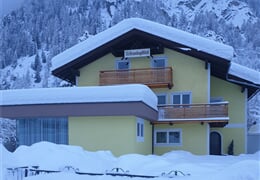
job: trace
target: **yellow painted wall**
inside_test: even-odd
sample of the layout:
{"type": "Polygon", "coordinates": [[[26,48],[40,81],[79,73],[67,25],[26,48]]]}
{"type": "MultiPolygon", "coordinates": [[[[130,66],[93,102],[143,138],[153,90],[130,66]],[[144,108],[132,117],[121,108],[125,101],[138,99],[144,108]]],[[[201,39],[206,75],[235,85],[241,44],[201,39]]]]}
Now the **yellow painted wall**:
{"type": "Polygon", "coordinates": [[[208,101],[208,80],[207,71],[205,68],[205,62],[202,61],[192,57],[173,51],[169,49],[165,49],[165,53],[168,58],[168,66],[171,66],[173,69],[173,82],[174,86],[171,91],[173,92],[180,91],[192,91],[192,103],[207,103],[208,101]]]}
{"type": "Polygon", "coordinates": [[[85,66],[79,70],[80,72],[80,76],[78,80],[78,86],[94,86],[99,85],[99,71],[104,70],[111,70],[115,69],[115,57],[110,53],[89,64],[86,66],[85,66]]]}
{"type": "Polygon", "coordinates": [[[237,85],[228,82],[215,77],[211,77],[211,96],[214,97],[223,97],[225,101],[229,101],[229,107],[228,105],[229,110],[228,112],[230,117],[229,124],[230,128],[213,128],[210,130],[215,130],[219,132],[222,136],[223,142],[222,151],[223,153],[227,153],[228,146],[232,140],[233,138],[234,142],[234,153],[236,154],[245,153],[246,151],[245,147],[246,142],[245,138],[246,130],[246,124],[245,120],[246,116],[245,108],[246,110],[245,94],[241,92],[241,87],[237,85]]]}
{"type": "Polygon", "coordinates": [[[105,150],[110,150],[114,155],[119,156],[123,154],[131,153],[150,154],[152,153],[152,131],[150,123],[147,121],[145,121],[144,134],[144,142],[137,142],[136,137],[136,116],[106,116],[102,117],[69,117],[69,145],[79,145],[86,149],[90,151],[105,150]]]}
{"type": "Polygon", "coordinates": [[[221,134],[222,140],[222,153],[224,154],[228,154],[228,147],[232,140],[234,141],[234,154],[237,155],[242,154],[240,153],[245,153],[245,132],[243,128],[211,128],[211,131],[215,131],[221,134]]]}
{"type": "MultiPolygon", "coordinates": [[[[173,83],[174,85],[172,89],[164,88],[153,88],[154,93],[164,93],[168,94],[168,103],[171,103],[171,93],[184,91],[188,92],[192,92],[192,103],[208,103],[208,78],[207,71],[205,68],[205,62],[201,61],[197,59],[177,52],[169,49],[165,48],[165,53],[161,55],[154,55],[154,57],[167,57],[167,66],[173,68],[173,83]]],[[[145,58],[140,58],[131,60],[131,68],[147,68],[151,67],[151,63],[149,59],[145,58]]]]}
{"type": "MultiPolygon", "coordinates": [[[[79,144],[89,150],[94,150],[107,148],[112,150],[116,155],[119,155],[125,153],[139,152],[143,154],[151,153],[152,148],[152,134],[151,125],[147,122],[145,130],[149,129],[149,131],[145,131],[145,142],[141,145],[136,142],[134,131],[135,129],[135,121],[133,117],[124,117],[124,122],[119,120],[123,117],[114,117],[110,118],[104,117],[98,117],[98,121],[93,118],[74,118],[76,117],[70,119],[70,144],[79,144]],[[103,138],[98,136],[98,132],[93,132],[94,136],[87,137],[88,133],[100,128],[105,137],[109,138],[104,140],[103,138]],[[84,132],[86,139],[77,138],[82,134],[79,132],[84,132]],[[110,129],[114,129],[116,135],[110,134],[109,135],[110,129]],[[87,142],[97,142],[93,145],[90,146],[87,142]],[[115,129],[114,124],[122,128],[115,129]],[[119,141],[114,141],[115,137],[119,137],[119,141]],[[127,139],[126,145],[122,146],[123,145],[127,139]],[[115,147],[120,147],[120,149],[115,149],[115,147]],[[99,126],[101,121],[103,125],[99,126]],[[101,144],[106,141],[108,143],[101,144]]],[[[192,92],[192,103],[208,103],[208,70],[205,69],[205,62],[166,48],[164,54],[153,56],[166,57],[167,59],[167,66],[173,68],[173,83],[174,85],[173,89],[163,88],[152,89],[156,93],[167,93],[168,103],[171,103],[171,94],[174,92],[182,92],[180,91],[192,92]]],[[[166,147],[155,148],[155,154],[161,154],[173,149],[180,149],[190,151],[196,154],[207,154],[207,148],[206,137],[207,139],[205,124],[203,127],[199,124],[191,124],[189,125],[175,125],[178,127],[183,128],[183,145],[180,147],[166,147]]],[[[98,85],[99,81],[99,70],[114,70],[116,57],[111,54],[108,54],[80,69],[79,86],[89,86],[98,85]]],[[[130,59],[130,69],[141,68],[147,68],[151,67],[151,59],[146,57],[134,58],[130,59]]],[[[164,127],[171,128],[168,125],[164,127]]]]}
{"type": "MultiPolygon", "coordinates": [[[[167,57],[168,66],[173,68],[173,82],[174,86],[170,91],[168,88],[152,89],[156,92],[162,92],[170,94],[177,91],[192,91],[192,103],[208,103],[208,80],[207,71],[205,68],[205,62],[169,49],[165,48],[165,53],[160,55],[154,55],[154,57],[158,56],[167,57]]],[[[79,82],[78,86],[91,86],[99,84],[99,70],[114,70],[116,57],[115,58],[112,54],[108,54],[104,56],[84,67],[80,69],[80,76],[78,80],[79,82]]],[[[150,58],[144,57],[140,58],[134,58],[130,59],[130,69],[141,68],[147,68],[151,67],[151,62],[150,58]]],[[[169,104],[170,102],[170,96],[169,98],[169,104]]]]}
{"type": "Polygon", "coordinates": [[[197,124],[193,123],[195,124],[174,124],[173,126],[167,125],[155,125],[155,130],[158,129],[181,129],[182,131],[182,145],[170,146],[156,146],[155,144],[154,151],[155,149],[155,154],[163,154],[170,151],[175,150],[185,150],[190,152],[194,154],[202,155],[208,153],[208,135],[207,126],[206,124],[202,125],[198,123],[197,124]]]}

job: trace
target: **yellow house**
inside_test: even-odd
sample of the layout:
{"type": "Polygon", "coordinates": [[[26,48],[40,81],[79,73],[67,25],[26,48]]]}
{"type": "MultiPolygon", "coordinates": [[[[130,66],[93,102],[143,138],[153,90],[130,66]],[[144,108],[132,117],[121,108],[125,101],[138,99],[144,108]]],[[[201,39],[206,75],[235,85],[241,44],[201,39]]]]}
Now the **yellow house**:
{"type": "MultiPolygon", "coordinates": [[[[38,94],[46,94],[46,102],[39,101],[39,95],[35,95],[29,104],[26,94],[31,94],[26,90],[20,91],[24,96],[22,103],[4,103],[0,105],[3,109],[2,117],[17,118],[18,136],[24,145],[32,142],[25,138],[24,127],[30,125],[35,128],[35,119],[42,123],[36,127],[42,127],[45,123],[52,127],[48,120],[56,123],[52,137],[43,139],[45,132],[38,133],[35,141],[46,140],[55,142],[81,146],[88,150],[110,150],[117,156],[128,153],[155,154],[162,154],[174,150],[185,150],[197,154],[238,154],[247,152],[247,101],[259,91],[260,85],[260,73],[232,62],[234,51],[232,47],[163,25],[143,19],[132,18],[127,19],[104,31],[74,46],[53,58],[53,75],[72,83],[77,87],[42,90],[38,94]],[[57,99],[52,98],[58,94],[61,96],[57,99]],[[59,133],[62,128],[63,132],[59,133]]],[[[6,91],[4,95],[11,98],[15,91],[6,91]]]]}

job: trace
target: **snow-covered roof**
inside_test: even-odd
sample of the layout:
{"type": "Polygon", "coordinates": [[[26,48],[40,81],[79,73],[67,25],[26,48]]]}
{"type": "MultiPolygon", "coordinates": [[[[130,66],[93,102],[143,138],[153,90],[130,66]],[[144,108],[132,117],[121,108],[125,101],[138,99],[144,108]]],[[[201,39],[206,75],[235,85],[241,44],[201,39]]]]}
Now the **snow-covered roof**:
{"type": "Polygon", "coordinates": [[[96,35],[91,37],[80,43],[70,48],[59,54],[52,59],[52,70],[57,69],[62,66],[99,47],[128,32],[135,29],[157,36],[170,41],[175,42],[194,49],[226,59],[231,60],[233,56],[234,52],[233,47],[207,39],[193,34],[164,25],[158,23],[143,19],[137,18],[130,18],[124,20],[120,22],[114,26],[96,35]]]}
{"type": "Polygon", "coordinates": [[[233,62],[231,62],[231,65],[228,73],[231,75],[242,78],[243,79],[253,83],[259,86],[260,86],[260,72],[257,71],[246,67],[233,62]]]}
{"type": "Polygon", "coordinates": [[[252,125],[249,130],[248,133],[251,134],[259,134],[260,136],[260,123],[254,125],[252,125]]]}
{"type": "Polygon", "coordinates": [[[144,85],[138,84],[130,84],[128,85],[100,86],[82,87],[75,87],[53,88],[25,89],[13,90],[4,90],[0,91],[0,96],[2,97],[2,101],[0,101],[0,106],[17,105],[23,105],[46,104],[53,104],[76,103],[95,103],[118,102],[142,102],[146,104],[156,110],[157,110],[157,98],[150,88],[144,85]]]}

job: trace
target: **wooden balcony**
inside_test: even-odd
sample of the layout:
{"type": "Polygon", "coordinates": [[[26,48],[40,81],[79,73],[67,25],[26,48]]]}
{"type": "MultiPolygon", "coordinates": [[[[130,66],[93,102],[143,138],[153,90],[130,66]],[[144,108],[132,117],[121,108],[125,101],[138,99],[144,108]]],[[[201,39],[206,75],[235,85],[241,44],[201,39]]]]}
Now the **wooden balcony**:
{"type": "Polygon", "coordinates": [[[187,123],[194,122],[202,122],[200,123],[206,122],[210,123],[211,126],[218,127],[222,127],[227,124],[229,119],[228,114],[228,102],[219,102],[221,103],[203,104],[193,104],[167,105],[163,105],[158,107],[159,114],[159,118],[158,123],[164,123],[162,122],[171,123],[182,123],[189,122],[187,123]]]}
{"type": "Polygon", "coordinates": [[[119,70],[114,70],[100,71],[99,80],[100,85],[104,85],[123,84],[134,84],[132,83],[144,84],[152,88],[168,87],[169,89],[172,88],[173,84],[172,75],[172,68],[170,67],[166,67],[164,68],[145,68],[139,69],[119,70]]]}

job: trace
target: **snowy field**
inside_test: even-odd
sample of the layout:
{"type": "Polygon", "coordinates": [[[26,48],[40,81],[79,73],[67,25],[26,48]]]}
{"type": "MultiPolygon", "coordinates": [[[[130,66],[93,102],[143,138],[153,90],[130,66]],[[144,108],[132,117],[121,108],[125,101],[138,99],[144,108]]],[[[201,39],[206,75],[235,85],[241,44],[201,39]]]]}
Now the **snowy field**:
{"type": "Polygon", "coordinates": [[[154,180],[179,179],[185,179],[200,180],[204,179],[211,180],[260,180],[260,152],[249,155],[242,154],[238,156],[212,156],[206,155],[202,156],[194,155],[188,152],[182,151],[172,151],[161,156],[151,155],[143,156],[145,155],[131,154],[125,155],[118,157],[113,156],[112,152],[106,151],[91,152],[83,150],[81,147],[74,146],[58,145],[46,142],[40,142],[29,147],[25,146],[21,146],[13,153],[6,151],[4,147],[0,144],[0,160],[2,168],[0,170],[0,177],[4,180],[14,180],[12,172],[5,169],[26,166],[39,166],[39,170],[48,170],[59,171],[55,173],[41,173],[38,175],[31,176],[32,171],[28,171],[29,176],[22,179],[27,180],[79,180],[117,180],[121,179],[142,180],[148,179],[143,177],[132,177],[125,176],[126,174],[155,176],[154,180]],[[75,172],[100,173],[97,176],[83,175],[76,174],[75,172]],[[110,176],[116,172],[122,176],[110,176]],[[122,168],[122,170],[118,169],[111,171],[114,168],[122,168]]]}

